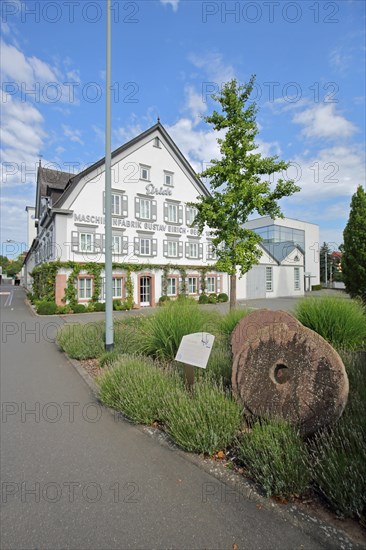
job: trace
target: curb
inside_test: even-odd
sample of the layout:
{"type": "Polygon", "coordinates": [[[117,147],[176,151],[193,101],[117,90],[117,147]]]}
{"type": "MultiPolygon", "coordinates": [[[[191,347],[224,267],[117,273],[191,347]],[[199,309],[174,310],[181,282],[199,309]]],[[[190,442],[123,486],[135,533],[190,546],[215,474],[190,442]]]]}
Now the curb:
{"type": "MultiPolygon", "coordinates": [[[[117,413],[120,419],[127,422],[143,433],[154,439],[158,444],[163,446],[203,470],[220,482],[228,486],[231,491],[236,491],[240,496],[256,503],[266,510],[270,510],[276,514],[283,520],[302,531],[329,550],[365,550],[366,546],[351,540],[345,532],[332,526],[315,515],[311,515],[295,504],[281,505],[261,495],[255,483],[248,480],[238,473],[228,470],[224,464],[202,456],[184,451],[177,446],[168,435],[157,428],[134,423],[121,413],[117,413]]],[[[73,359],[60,350],[90,389],[93,396],[103,408],[107,410],[112,416],[116,416],[116,411],[104,405],[100,401],[98,397],[98,387],[93,378],[83,368],[79,361],[73,359]]]]}

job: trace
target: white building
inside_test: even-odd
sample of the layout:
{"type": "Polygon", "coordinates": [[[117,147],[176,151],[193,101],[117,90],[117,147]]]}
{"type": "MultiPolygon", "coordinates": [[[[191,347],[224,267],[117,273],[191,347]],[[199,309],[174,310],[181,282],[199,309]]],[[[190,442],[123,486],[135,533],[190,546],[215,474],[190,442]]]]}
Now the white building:
{"type": "MultiPolygon", "coordinates": [[[[164,293],[173,298],[182,292],[198,297],[200,293],[229,293],[229,276],[215,270],[215,256],[208,229],[201,237],[192,225],[196,213],[187,203],[196,202],[198,195],[208,195],[207,190],[162,125],[159,122],[112,153],[112,215],[114,266],[113,275],[114,299],[131,299],[136,307],[154,305],[164,293]]],[[[28,206],[28,223],[37,227],[37,236],[33,241],[25,261],[25,283],[28,289],[32,286],[31,271],[47,262],[59,262],[55,284],[55,300],[61,306],[65,297],[70,298],[70,289],[75,288],[75,299],[82,304],[96,298],[104,302],[104,198],[105,176],[104,158],[93,165],[77,175],[51,170],[40,166],[38,170],[35,212],[28,206]],[[93,267],[97,264],[101,268],[97,273],[93,267]]],[[[295,245],[280,255],[264,246],[260,264],[238,281],[238,299],[255,297],[301,295],[304,291],[304,250],[295,245]]]]}

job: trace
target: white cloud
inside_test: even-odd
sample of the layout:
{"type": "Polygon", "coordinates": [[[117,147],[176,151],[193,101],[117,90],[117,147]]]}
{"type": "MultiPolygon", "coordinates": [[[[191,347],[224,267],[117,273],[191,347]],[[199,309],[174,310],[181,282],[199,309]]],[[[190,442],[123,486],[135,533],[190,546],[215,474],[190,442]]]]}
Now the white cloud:
{"type": "Polygon", "coordinates": [[[82,132],[78,129],[73,129],[66,125],[62,124],[62,128],[65,136],[71,140],[69,141],[80,143],[78,144],[84,145],[84,143],[81,138],[81,136],[82,132]]]}
{"type": "Polygon", "coordinates": [[[292,120],[293,122],[304,126],[302,134],[309,138],[322,138],[336,140],[340,138],[347,138],[354,134],[357,130],[355,125],[340,114],[336,112],[336,108],[335,104],[332,103],[328,104],[318,104],[304,110],[295,114],[292,120]]]}
{"type": "Polygon", "coordinates": [[[176,12],[177,12],[180,0],[160,0],[160,3],[164,5],[170,5],[175,13],[176,12]]]}
{"type": "Polygon", "coordinates": [[[352,61],[352,57],[349,51],[347,51],[342,47],[337,47],[331,51],[329,57],[329,61],[330,65],[341,73],[344,74],[350,66],[352,61]]]}
{"type": "Polygon", "coordinates": [[[220,88],[226,82],[235,78],[235,71],[232,65],[224,61],[222,53],[216,52],[209,52],[205,54],[190,54],[189,59],[196,68],[202,69],[209,79],[215,83],[220,88]]]}
{"type": "MultiPolygon", "coordinates": [[[[293,166],[289,168],[287,173],[288,177],[297,179],[296,183],[301,187],[301,192],[292,197],[290,201],[301,202],[305,204],[317,204],[319,200],[334,200],[338,197],[350,197],[355,191],[358,185],[365,180],[365,157],[362,148],[355,145],[347,145],[324,148],[311,158],[300,155],[292,159],[293,166]]],[[[327,214],[324,210],[320,216],[326,216],[327,214]]]]}
{"type": "Polygon", "coordinates": [[[184,109],[190,113],[194,120],[196,124],[200,122],[202,116],[207,110],[207,103],[203,101],[202,94],[198,93],[193,86],[188,85],[185,88],[186,101],[184,109]]]}

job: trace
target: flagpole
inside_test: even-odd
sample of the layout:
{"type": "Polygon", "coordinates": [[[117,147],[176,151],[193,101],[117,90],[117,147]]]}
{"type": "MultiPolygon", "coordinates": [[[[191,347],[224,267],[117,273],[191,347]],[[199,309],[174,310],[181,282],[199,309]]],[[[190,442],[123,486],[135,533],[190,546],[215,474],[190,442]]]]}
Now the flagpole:
{"type": "Polygon", "coordinates": [[[106,5],[107,12],[106,15],[107,24],[106,33],[106,110],[105,133],[105,326],[105,351],[112,351],[114,347],[113,315],[112,273],[112,247],[111,186],[111,0],[107,0],[106,5]]]}

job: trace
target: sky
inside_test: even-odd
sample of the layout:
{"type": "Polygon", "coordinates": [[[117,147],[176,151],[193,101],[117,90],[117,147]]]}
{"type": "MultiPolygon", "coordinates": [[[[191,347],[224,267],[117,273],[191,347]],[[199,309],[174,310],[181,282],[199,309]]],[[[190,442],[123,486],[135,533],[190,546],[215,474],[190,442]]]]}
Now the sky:
{"type": "MultiPolygon", "coordinates": [[[[216,107],[210,95],[219,91],[224,83],[233,78],[244,84],[255,73],[256,82],[252,98],[259,105],[257,146],[263,155],[277,155],[291,165],[284,176],[295,179],[302,191],[280,202],[284,216],[320,224],[320,243],[327,241],[335,250],[342,242],[342,234],[348,218],[351,197],[358,185],[365,185],[365,2],[357,0],[327,1],[270,1],[112,0],[112,147],[117,148],[160,120],[197,172],[219,155],[215,132],[202,118],[216,107]]],[[[11,256],[27,248],[27,225],[25,207],[35,203],[36,169],[40,156],[44,166],[77,173],[104,156],[105,86],[105,0],[26,0],[3,0],[1,10],[1,230],[2,254],[11,256]]]]}

